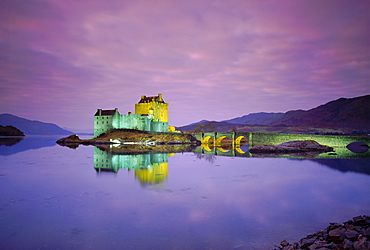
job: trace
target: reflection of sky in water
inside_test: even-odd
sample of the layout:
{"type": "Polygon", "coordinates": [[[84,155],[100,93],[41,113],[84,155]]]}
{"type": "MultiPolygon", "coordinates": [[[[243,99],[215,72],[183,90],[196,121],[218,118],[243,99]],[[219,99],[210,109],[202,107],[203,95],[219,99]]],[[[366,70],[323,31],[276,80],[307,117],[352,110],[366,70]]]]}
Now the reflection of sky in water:
{"type": "Polygon", "coordinates": [[[309,233],[325,228],[331,222],[343,222],[357,215],[370,214],[370,197],[367,190],[370,185],[370,175],[351,172],[340,172],[314,161],[308,160],[294,160],[282,158],[239,158],[214,156],[201,158],[192,153],[177,154],[168,158],[167,178],[155,185],[141,185],[135,174],[135,170],[121,169],[116,173],[97,173],[94,169],[94,147],[80,147],[76,150],[58,146],[32,149],[7,156],[0,156],[0,186],[1,190],[0,213],[1,247],[22,249],[37,248],[74,248],[78,249],[95,248],[159,248],[163,249],[184,248],[222,248],[227,249],[239,246],[241,249],[266,248],[271,249],[282,240],[295,241],[309,233]]]}

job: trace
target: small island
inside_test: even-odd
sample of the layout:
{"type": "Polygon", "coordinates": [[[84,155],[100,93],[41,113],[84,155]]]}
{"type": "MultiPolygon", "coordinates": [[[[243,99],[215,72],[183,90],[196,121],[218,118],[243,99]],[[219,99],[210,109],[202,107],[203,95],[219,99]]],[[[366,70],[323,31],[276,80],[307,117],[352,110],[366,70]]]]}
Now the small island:
{"type": "Polygon", "coordinates": [[[6,126],[1,126],[0,124],[0,136],[25,136],[24,132],[23,132],[17,128],[13,126],[10,125],[6,126]]]}
{"type": "Polygon", "coordinates": [[[200,141],[190,134],[184,134],[176,131],[174,127],[168,125],[168,104],[163,100],[162,93],[155,96],[149,97],[144,95],[140,98],[139,102],[135,104],[135,112],[133,115],[129,110],[128,114],[120,114],[117,108],[113,110],[106,110],[98,109],[94,116],[94,138],[85,140],[81,139],[76,135],[72,135],[58,140],[57,143],[60,145],[76,148],[80,144],[114,148],[126,149],[129,151],[135,150],[153,149],[153,146],[174,145],[200,145],[200,141]]]}
{"type": "Polygon", "coordinates": [[[195,145],[199,145],[200,143],[198,140],[189,134],[175,133],[155,133],[151,132],[132,129],[112,129],[105,133],[95,138],[89,139],[80,139],[77,135],[73,135],[57,140],[56,143],[63,146],[70,146],[82,144],[85,145],[93,145],[97,146],[112,145],[144,145],[148,146],[161,145],[188,144],[195,145]]]}

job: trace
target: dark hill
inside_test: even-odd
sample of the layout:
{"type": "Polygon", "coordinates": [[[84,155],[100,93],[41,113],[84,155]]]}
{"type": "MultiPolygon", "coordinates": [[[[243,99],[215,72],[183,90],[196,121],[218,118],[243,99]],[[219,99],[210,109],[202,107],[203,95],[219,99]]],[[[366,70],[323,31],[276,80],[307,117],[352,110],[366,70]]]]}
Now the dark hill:
{"type": "Polygon", "coordinates": [[[10,125],[6,126],[1,126],[0,124],[0,136],[24,136],[24,133],[17,128],[13,126],[10,125]]]}
{"type": "Polygon", "coordinates": [[[224,132],[226,131],[230,131],[236,128],[241,132],[240,128],[245,127],[242,125],[247,125],[256,126],[256,124],[261,125],[267,125],[278,119],[284,115],[284,113],[268,113],[263,112],[259,113],[253,113],[239,117],[227,120],[219,121],[221,122],[214,121],[202,120],[198,122],[179,127],[176,128],[181,131],[194,131],[197,125],[203,125],[205,131],[209,131],[207,127],[210,123],[212,126],[214,131],[224,132]]]}
{"type": "Polygon", "coordinates": [[[353,98],[341,98],[327,103],[306,111],[302,110],[297,110],[289,111],[283,116],[270,124],[270,126],[284,125],[287,126],[303,126],[326,127],[338,127],[354,129],[365,130],[370,129],[370,95],[353,98]]]}
{"type": "Polygon", "coordinates": [[[331,101],[325,104],[306,111],[302,110],[295,110],[284,113],[255,113],[219,122],[202,121],[176,128],[181,131],[217,131],[221,132],[226,131],[282,133],[308,133],[312,134],[317,133],[321,134],[330,133],[344,133],[357,132],[361,130],[370,130],[370,95],[351,98],[341,98],[337,100],[331,101]],[[212,130],[208,129],[212,126],[212,130]]]}
{"type": "Polygon", "coordinates": [[[198,124],[209,122],[208,120],[201,120],[201,121],[193,123],[186,125],[187,126],[193,126],[194,124],[194,127],[197,123],[198,124]]]}
{"type": "Polygon", "coordinates": [[[25,133],[23,134],[36,135],[69,135],[74,133],[63,129],[56,125],[51,123],[45,123],[43,122],[30,120],[19,117],[9,114],[0,114],[0,125],[4,126],[9,125],[13,126],[19,129],[25,133]]]}
{"type": "Polygon", "coordinates": [[[252,113],[244,116],[222,121],[223,122],[225,122],[235,124],[246,124],[253,125],[251,124],[267,125],[282,117],[285,113],[269,113],[262,112],[258,113],[252,113]]]}

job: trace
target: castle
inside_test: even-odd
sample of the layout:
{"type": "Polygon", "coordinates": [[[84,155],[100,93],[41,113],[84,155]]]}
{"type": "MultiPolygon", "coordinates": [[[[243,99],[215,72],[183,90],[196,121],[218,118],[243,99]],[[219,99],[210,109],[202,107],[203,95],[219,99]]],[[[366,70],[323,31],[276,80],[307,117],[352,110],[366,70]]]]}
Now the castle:
{"type": "Polygon", "coordinates": [[[106,132],[111,129],[136,129],[145,131],[166,132],[170,131],[174,132],[175,128],[168,125],[168,103],[165,103],[162,97],[162,94],[158,94],[158,96],[150,97],[145,96],[141,96],[140,100],[135,106],[135,114],[131,114],[129,111],[127,115],[121,115],[116,107],[114,110],[106,110],[98,109],[94,116],[94,138],[106,132]]]}

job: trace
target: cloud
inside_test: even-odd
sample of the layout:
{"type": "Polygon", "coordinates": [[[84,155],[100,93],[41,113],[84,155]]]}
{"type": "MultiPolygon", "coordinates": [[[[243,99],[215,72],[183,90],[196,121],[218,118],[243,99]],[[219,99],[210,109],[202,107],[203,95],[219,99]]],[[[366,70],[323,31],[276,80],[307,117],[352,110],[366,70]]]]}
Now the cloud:
{"type": "Polygon", "coordinates": [[[369,92],[368,81],[370,74],[370,36],[367,31],[370,21],[368,14],[370,4],[366,2],[323,1],[171,1],[167,0],[145,1],[120,1],[116,0],[91,2],[35,0],[22,4],[18,1],[3,0],[0,5],[1,89],[0,112],[6,112],[57,123],[64,126],[91,127],[90,118],[96,108],[120,108],[123,112],[131,110],[142,94],[151,96],[162,92],[166,101],[170,103],[170,121],[175,125],[182,125],[203,119],[221,120],[254,112],[285,111],[292,109],[308,109],[340,97],[360,96],[369,92]],[[42,113],[34,114],[33,110],[41,109],[42,113]],[[57,111],[58,115],[50,116],[51,111],[57,111]]]}

